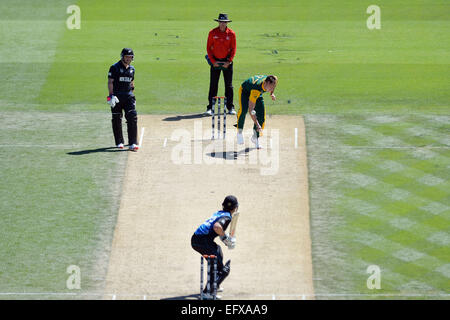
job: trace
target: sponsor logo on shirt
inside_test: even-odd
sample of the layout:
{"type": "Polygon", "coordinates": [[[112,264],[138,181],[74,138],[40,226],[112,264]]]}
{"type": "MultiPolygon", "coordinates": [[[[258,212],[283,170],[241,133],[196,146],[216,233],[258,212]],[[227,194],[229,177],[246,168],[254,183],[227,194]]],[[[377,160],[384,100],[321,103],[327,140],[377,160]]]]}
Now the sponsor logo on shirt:
{"type": "Polygon", "coordinates": [[[130,77],[121,77],[120,76],[119,81],[124,82],[131,82],[132,80],[132,78],[130,77]]]}

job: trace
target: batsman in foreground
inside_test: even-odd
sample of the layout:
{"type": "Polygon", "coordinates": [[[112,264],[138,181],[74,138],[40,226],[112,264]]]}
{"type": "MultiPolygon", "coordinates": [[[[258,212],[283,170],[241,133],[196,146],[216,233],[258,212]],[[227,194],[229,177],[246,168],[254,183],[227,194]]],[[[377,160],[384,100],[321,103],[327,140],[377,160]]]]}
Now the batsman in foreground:
{"type": "Polygon", "coordinates": [[[238,130],[237,139],[238,144],[243,144],[244,142],[242,131],[243,131],[247,111],[254,123],[253,129],[254,133],[252,137],[252,141],[255,145],[257,149],[261,148],[258,140],[264,128],[266,116],[264,102],[262,95],[265,92],[270,92],[270,96],[274,102],[276,99],[274,92],[278,82],[278,78],[273,75],[256,75],[242,82],[239,91],[239,102],[240,108],[237,115],[237,126],[238,130]]]}
{"type": "Polygon", "coordinates": [[[137,113],[135,108],[136,104],[136,100],[134,94],[134,84],[135,68],[131,64],[134,58],[133,50],[129,48],[124,48],[121,53],[121,60],[110,67],[108,74],[108,88],[109,94],[107,98],[107,103],[110,105],[112,114],[112,127],[116,146],[122,150],[124,147],[124,141],[122,129],[122,117],[124,111],[127,124],[129,147],[130,151],[137,151],[139,148],[137,141],[137,113]]]}
{"type": "MultiPolygon", "coordinates": [[[[219,286],[230,273],[230,259],[223,265],[223,254],[221,248],[214,240],[218,235],[222,241],[229,249],[233,249],[236,244],[236,240],[234,236],[234,230],[238,213],[238,201],[235,196],[229,195],[224,200],[222,204],[222,209],[216,212],[200,226],[196,230],[191,239],[191,247],[202,255],[215,255],[217,258],[217,284],[220,292],[221,290],[219,286]],[[233,219],[234,220],[229,235],[225,231],[233,219]]],[[[213,299],[213,294],[212,289],[214,280],[211,276],[209,287],[208,283],[203,291],[204,295],[204,299],[213,299]],[[208,292],[208,287],[210,288],[210,292],[208,292]]],[[[213,274],[213,270],[210,270],[210,274],[213,274]]]]}

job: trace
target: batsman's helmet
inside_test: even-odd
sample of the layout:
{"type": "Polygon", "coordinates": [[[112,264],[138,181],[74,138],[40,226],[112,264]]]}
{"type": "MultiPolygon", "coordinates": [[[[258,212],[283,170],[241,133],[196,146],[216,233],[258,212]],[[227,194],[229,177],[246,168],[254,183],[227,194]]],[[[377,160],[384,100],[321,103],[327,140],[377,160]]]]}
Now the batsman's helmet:
{"type": "Polygon", "coordinates": [[[121,57],[123,60],[124,56],[133,56],[133,61],[134,59],[134,53],[132,49],[130,48],[123,48],[121,53],[121,57]]]}
{"type": "Polygon", "coordinates": [[[239,206],[238,201],[236,197],[232,195],[228,195],[224,200],[222,204],[224,210],[227,211],[231,211],[237,207],[239,206]]]}

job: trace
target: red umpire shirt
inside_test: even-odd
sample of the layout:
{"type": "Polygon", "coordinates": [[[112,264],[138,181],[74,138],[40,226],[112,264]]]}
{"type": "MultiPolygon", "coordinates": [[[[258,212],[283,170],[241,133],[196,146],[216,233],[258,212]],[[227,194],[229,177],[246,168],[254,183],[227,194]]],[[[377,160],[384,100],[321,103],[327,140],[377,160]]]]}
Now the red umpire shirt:
{"type": "Polygon", "coordinates": [[[236,53],[236,37],[234,31],[227,27],[225,31],[223,32],[220,31],[219,27],[216,27],[209,32],[207,44],[207,50],[208,56],[210,60],[213,64],[218,60],[226,60],[231,63],[236,53]]]}

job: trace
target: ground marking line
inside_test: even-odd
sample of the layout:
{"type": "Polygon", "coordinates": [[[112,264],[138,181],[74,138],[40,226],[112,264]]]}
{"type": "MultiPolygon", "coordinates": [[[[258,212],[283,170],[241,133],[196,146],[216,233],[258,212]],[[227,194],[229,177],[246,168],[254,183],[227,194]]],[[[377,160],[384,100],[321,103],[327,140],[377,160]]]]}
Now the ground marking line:
{"type": "MultiPolygon", "coordinates": [[[[250,296],[265,297],[310,297],[345,297],[349,296],[360,297],[450,297],[450,294],[444,293],[435,293],[437,294],[425,293],[422,294],[418,293],[391,293],[393,294],[385,293],[369,293],[367,294],[351,293],[311,294],[297,293],[299,294],[249,294],[250,296]]],[[[65,296],[63,295],[72,296],[111,296],[114,301],[118,297],[128,297],[132,296],[149,298],[147,297],[158,297],[170,295],[170,293],[154,294],[133,294],[129,293],[125,294],[98,293],[93,293],[57,292],[32,292],[28,293],[24,292],[0,292],[0,296],[3,295],[58,295],[65,296]]],[[[239,295],[224,295],[227,297],[235,297],[244,296],[241,294],[239,295]]]]}
{"type": "Polygon", "coordinates": [[[10,148],[13,147],[36,148],[41,148],[39,149],[46,148],[61,148],[65,149],[80,148],[84,146],[82,145],[39,145],[33,144],[35,145],[28,144],[30,145],[22,144],[17,144],[15,145],[0,145],[0,147],[6,147],[10,148]]]}
{"type": "Polygon", "coordinates": [[[295,131],[295,139],[294,144],[295,148],[298,148],[298,128],[295,128],[294,133],[295,131]]]}
{"type": "Polygon", "coordinates": [[[141,127],[141,134],[139,142],[139,147],[142,147],[142,143],[145,130],[144,126],[142,129],[141,127]]]}
{"type": "Polygon", "coordinates": [[[343,149],[372,149],[376,150],[387,149],[403,149],[408,150],[408,149],[412,150],[427,149],[440,149],[445,150],[450,149],[450,146],[435,146],[437,147],[429,146],[382,146],[378,147],[368,146],[346,146],[340,145],[342,146],[317,146],[318,148],[323,149],[332,149],[336,150],[343,149]]]}
{"type": "MultiPolygon", "coordinates": [[[[438,149],[446,150],[450,149],[449,145],[434,146],[430,145],[418,146],[363,146],[337,145],[330,146],[326,145],[319,145],[318,148],[321,149],[332,149],[336,150],[343,149],[405,149],[438,149]]],[[[86,147],[86,145],[78,144],[80,145],[49,144],[45,145],[39,144],[0,144],[0,148],[41,148],[57,148],[68,149],[86,147]]],[[[298,128],[295,128],[294,137],[295,135],[294,147],[298,149],[298,128]]],[[[143,145],[142,144],[145,129],[144,126],[141,130],[141,134],[140,138],[139,145],[143,145]]],[[[199,141],[205,142],[209,142],[211,139],[203,139],[201,140],[192,140],[192,142],[199,141]]],[[[159,138],[148,138],[147,136],[147,140],[154,141],[161,139],[159,138]]],[[[166,137],[164,140],[164,147],[166,147],[168,139],[166,137]]],[[[272,147],[273,140],[270,136],[270,146],[272,147]]],[[[94,148],[99,146],[91,145],[93,146],[87,146],[94,148]]]]}
{"type": "Polygon", "coordinates": [[[337,147],[332,147],[335,148],[359,148],[364,149],[362,148],[369,149],[450,149],[450,146],[434,146],[436,147],[430,146],[382,146],[378,147],[368,146],[339,146],[337,147]]]}

